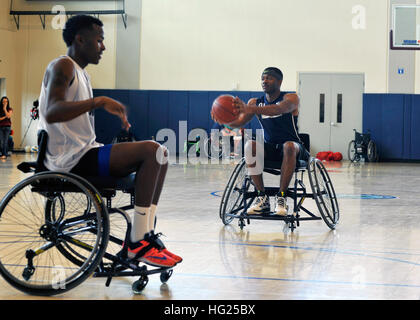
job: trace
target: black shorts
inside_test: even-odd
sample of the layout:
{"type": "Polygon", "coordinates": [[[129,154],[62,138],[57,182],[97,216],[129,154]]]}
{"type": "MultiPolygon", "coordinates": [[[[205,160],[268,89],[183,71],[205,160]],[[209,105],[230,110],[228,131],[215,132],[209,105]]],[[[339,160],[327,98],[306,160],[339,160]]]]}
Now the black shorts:
{"type": "MultiPolygon", "coordinates": [[[[283,144],[274,144],[265,142],[264,145],[265,156],[265,160],[270,161],[277,161],[281,162],[283,159],[283,144]]],[[[306,149],[300,143],[296,142],[295,143],[299,145],[299,152],[297,156],[297,160],[308,161],[310,156],[310,155],[306,149]]]]}

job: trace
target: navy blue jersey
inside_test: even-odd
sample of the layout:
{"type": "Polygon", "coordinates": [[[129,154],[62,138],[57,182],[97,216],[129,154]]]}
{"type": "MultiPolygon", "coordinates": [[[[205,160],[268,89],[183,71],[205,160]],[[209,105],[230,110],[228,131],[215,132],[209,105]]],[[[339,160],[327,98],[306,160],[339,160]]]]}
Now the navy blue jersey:
{"type": "MultiPolygon", "coordinates": [[[[264,131],[264,141],[268,143],[277,144],[282,144],[288,141],[292,141],[301,143],[298,133],[298,129],[297,124],[298,117],[293,115],[292,113],[287,113],[285,114],[277,115],[275,116],[257,115],[257,117],[264,131]]],[[[271,105],[280,103],[283,99],[286,92],[281,92],[280,96],[275,100],[269,103],[264,95],[256,101],[257,106],[262,107],[266,105],[271,105]]]]}

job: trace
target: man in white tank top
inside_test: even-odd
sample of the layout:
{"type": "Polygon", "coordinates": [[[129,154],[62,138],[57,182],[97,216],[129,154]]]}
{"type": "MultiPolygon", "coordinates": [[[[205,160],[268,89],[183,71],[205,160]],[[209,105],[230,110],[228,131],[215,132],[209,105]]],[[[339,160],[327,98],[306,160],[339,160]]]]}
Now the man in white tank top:
{"type": "Polygon", "coordinates": [[[154,232],[154,228],[156,209],[168,167],[167,161],[158,161],[158,156],[168,156],[161,145],[153,141],[126,142],[105,146],[97,142],[94,127],[94,109],[101,108],[120,118],[124,129],[128,130],[130,125],[127,119],[126,109],[121,103],[108,97],[93,97],[90,78],[84,68],[89,64],[98,64],[105,49],[103,26],[101,20],[89,16],[81,15],[69,18],[63,31],[63,38],[68,48],[67,54],[52,61],[47,67],[42,84],[40,98],[40,119],[39,128],[47,131],[49,136],[46,157],[44,164],[48,170],[71,172],[83,176],[91,175],[124,177],[136,171],[135,213],[133,217],[131,234],[128,249],[129,257],[158,267],[172,267],[183,260],[180,257],[168,251],[154,232]]]}

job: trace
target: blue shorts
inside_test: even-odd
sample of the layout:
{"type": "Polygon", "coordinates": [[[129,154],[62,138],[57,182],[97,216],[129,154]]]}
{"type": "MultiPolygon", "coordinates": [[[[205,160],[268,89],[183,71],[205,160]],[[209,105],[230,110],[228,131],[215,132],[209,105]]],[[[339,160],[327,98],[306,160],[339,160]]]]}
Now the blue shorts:
{"type": "Polygon", "coordinates": [[[97,148],[93,148],[86,153],[80,160],[76,166],[70,171],[73,173],[82,176],[101,176],[105,177],[110,176],[109,170],[110,164],[110,156],[112,144],[108,144],[97,148]]]}

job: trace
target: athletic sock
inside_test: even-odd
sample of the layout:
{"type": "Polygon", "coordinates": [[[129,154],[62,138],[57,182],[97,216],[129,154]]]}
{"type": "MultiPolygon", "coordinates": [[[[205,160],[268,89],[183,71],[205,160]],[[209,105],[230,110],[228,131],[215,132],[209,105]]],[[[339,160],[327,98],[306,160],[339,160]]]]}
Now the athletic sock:
{"type": "Polygon", "coordinates": [[[143,239],[144,239],[145,235],[146,234],[150,231],[149,226],[150,207],[143,207],[135,206],[135,211],[132,220],[132,227],[130,237],[131,242],[135,243],[143,239]]]}

